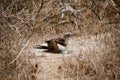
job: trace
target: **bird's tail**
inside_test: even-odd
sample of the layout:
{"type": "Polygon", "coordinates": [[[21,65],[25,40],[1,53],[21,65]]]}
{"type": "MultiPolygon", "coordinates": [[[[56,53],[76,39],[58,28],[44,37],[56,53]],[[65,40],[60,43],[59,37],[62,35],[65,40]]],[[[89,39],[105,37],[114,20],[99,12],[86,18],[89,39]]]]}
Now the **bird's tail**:
{"type": "Polygon", "coordinates": [[[49,49],[48,46],[44,45],[37,45],[33,48],[42,49],[49,49]]]}

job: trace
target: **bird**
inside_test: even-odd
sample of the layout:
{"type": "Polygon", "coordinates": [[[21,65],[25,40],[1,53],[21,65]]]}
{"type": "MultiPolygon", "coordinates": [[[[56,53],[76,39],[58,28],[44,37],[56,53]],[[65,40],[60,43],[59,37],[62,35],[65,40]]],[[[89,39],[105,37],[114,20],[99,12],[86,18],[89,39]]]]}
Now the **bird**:
{"type": "Polygon", "coordinates": [[[76,34],[71,32],[66,32],[68,33],[64,33],[66,34],[62,37],[55,38],[48,40],[45,41],[46,44],[36,45],[36,48],[39,49],[44,49],[48,52],[57,53],[67,53],[66,48],[69,43],[69,39],[73,36],[77,35],[76,34]]]}

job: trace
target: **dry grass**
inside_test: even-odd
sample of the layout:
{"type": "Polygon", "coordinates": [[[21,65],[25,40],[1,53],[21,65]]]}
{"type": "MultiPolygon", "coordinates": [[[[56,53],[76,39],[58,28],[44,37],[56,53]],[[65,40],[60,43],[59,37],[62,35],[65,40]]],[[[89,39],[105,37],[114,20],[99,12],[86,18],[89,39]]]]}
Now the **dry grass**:
{"type": "MultiPolygon", "coordinates": [[[[87,38],[84,44],[80,44],[82,45],[79,49],[83,47],[84,48],[86,48],[86,51],[83,50],[85,49],[81,49],[80,52],[79,56],[73,56],[68,59],[66,59],[64,60],[64,64],[62,66],[62,71],[64,74],[64,78],[68,78],[71,79],[71,78],[75,80],[108,80],[106,79],[111,80],[119,80],[120,77],[119,72],[120,74],[119,67],[119,59],[120,61],[119,49],[118,44],[120,44],[119,42],[115,43],[116,41],[116,39],[111,37],[113,36],[112,35],[106,36],[100,36],[96,38],[93,38],[93,37],[89,40],[92,42],[86,42],[89,41],[87,38]]],[[[77,53],[79,52],[74,52],[74,54],[77,53]]]]}
{"type": "Polygon", "coordinates": [[[68,80],[120,80],[120,74],[120,39],[119,34],[120,36],[120,15],[119,0],[104,0],[100,1],[88,0],[74,0],[76,1],[68,0],[29,0],[12,0],[11,2],[8,0],[1,0],[0,3],[0,79],[5,80],[51,80],[51,79],[55,80],[59,80],[63,79],[68,80]],[[77,33],[77,37],[74,38],[69,49],[69,55],[64,55],[43,53],[42,57],[36,57],[32,51],[34,45],[44,42],[43,40],[54,37],[60,36],[68,31],[72,31],[77,33]]]}

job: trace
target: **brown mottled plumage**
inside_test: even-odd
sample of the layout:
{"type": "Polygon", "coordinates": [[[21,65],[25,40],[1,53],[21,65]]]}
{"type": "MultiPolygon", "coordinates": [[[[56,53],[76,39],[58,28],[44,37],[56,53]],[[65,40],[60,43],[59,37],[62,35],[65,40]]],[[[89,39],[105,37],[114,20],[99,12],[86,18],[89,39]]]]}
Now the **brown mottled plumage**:
{"type": "Polygon", "coordinates": [[[49,45],[48,46],[50,52],[59,53],[60,51],[56,42],[54,39],[52,39],[45,42],[49,45]]]}

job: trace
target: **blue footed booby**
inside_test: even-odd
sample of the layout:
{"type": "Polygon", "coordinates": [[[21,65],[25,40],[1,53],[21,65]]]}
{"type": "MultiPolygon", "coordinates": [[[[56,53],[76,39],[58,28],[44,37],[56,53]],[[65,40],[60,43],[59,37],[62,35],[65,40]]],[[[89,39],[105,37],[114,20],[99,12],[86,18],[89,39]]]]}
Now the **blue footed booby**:
{"type": "Polygon", "coordinates": [[[62,38],[56,38],[45,41],[46,44],[37,45],[36,48],[40,49],[44,49],[48,51],[46,52],[59,53],[67,53],[66,48],[67,44],[68,45],[70,37],[74,36],[75,35],[77,34],[71,32],[67,32],[62,38]]]}

